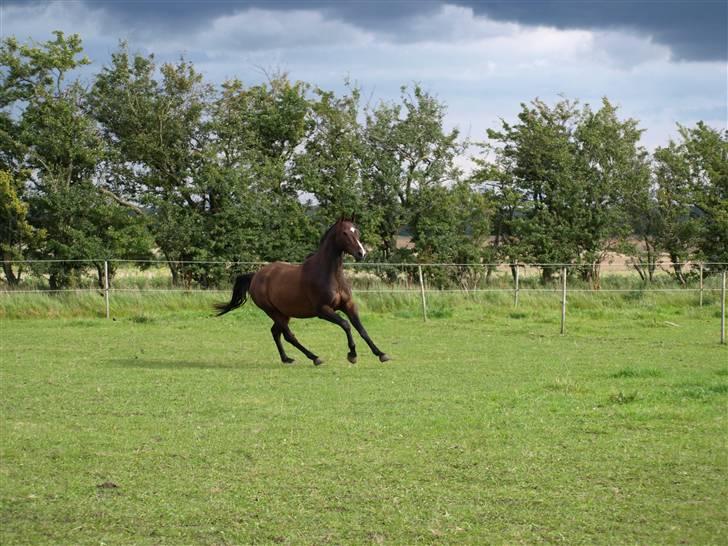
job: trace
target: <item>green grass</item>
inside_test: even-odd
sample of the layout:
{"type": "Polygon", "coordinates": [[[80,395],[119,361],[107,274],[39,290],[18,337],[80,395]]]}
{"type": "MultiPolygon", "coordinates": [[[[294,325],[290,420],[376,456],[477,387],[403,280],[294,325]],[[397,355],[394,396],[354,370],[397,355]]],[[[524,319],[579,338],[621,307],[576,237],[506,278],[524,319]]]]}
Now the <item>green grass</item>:
{"type": "Polygon", "coordinates": [[[369,296],[363,305],[363,320],[376,342],[394,358],[381,365],[359,340],[359,365],[347,364],[344,333],[323,321],[293,321],[298,338],[328,361],[317,369],[291,348],[298,361],[293,367],[279,364],[266,316],[251,306],[216,319],[206,309],[215,294],[115,297],[114,321],[99,320],[98,296],[87,307],[58,303],[54,318],[7,319],[33,300],[26,300],[1,321],[0,544],[403,544],[426,543],[497,544],[722,544],[728,539],[727,482],[728,349],[718,344],[719,322],[715,305],[699,308],[688,295],[684,300],[583,295],[570,300],[566,337],[559,336],[558,295],[528,296],[515,311],[507,295],[433,296],[428,303],[432,319],[423,324],[417,299],[394,295],[369,296]]]}

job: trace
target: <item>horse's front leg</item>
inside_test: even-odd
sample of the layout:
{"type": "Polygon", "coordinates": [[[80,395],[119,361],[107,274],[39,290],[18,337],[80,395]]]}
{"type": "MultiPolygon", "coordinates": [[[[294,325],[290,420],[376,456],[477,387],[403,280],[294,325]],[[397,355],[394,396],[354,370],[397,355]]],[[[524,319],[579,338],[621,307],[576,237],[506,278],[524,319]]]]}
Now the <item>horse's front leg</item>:
{"type": "Polygon", "coordinates": [[[333,323],[341,327],[346,333],[349,350],[347,357],[348,361],[353,364],[357,361],[356,347],[351,332],[351,327],[348,321],[339,316],[329,305],[323,305],[318,310],[317,316],[322,319],[333,323]]]}
{"type": "Polygon", "coordinates": [[[378,357],[381,362],[386,362],[391,358],[378,348],[371,339],[360,320],[356,304],[350,299],[342,308],[342,309],[364,341],[366,342],[374,354],[378,357]]]}

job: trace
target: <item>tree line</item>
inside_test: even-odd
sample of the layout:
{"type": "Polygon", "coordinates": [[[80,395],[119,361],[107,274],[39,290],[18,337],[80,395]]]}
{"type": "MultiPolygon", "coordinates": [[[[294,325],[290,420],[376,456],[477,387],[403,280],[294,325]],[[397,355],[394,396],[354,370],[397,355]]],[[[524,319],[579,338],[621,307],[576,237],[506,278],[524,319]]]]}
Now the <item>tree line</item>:
{"type": "MultiPolygon", "coordinates": [[[[488,131],[484,143],[464,142],[457,129],[445,129],[446,105],[419,85],[404,86],[399,101],[364,104],[358,88],[349,84],[341,95],[279,74],[269,75],[265,83],[249,86],[234,78],[216,86],[206,81],[190,60],[158,64],[153,55],[134,54],[124,42],[89,83],[73,75],[90,62],[84,55],[81,37],[56,32],[50,41],[22,43],[10,36],[0,43],[0,242],[6,283],[15,285],[27,269],[43,270],[53,289],[71,286],[88,268],[95,267],[101,283],[104,259],[165,260],[176,284],[215,285],[230,275],[224,267],[192,262],[300,261],[314,249],[323,230],[338,217],[355,213],[372,260],[385,262],[516,263],[576,263],[580,275],[598,285],[600,264],[608,251],[627,252],[643,278],[650,280],[661,254],[669,254],[675,278],[684,283],[688,261],[728,262],[728,132],[697,123],[694,127],[679,127],[679,138],[649,154],[640,144],[642,131],[637,120],[623,117],[606,97],[597,109],[565,98],[552,105],[537,99],[522,105],[516,121],[488,131]],[[397,248],[396,237],[405,228],[415,248],[397,248]],[[471,160],[476,167],[464,173],[463,159],[471,160]],[[22,259],[46,260],[41,263],[19,264],[22,259]]],[[[547,282],[555,271],[544,265],[542,275],[547,282]]]]}

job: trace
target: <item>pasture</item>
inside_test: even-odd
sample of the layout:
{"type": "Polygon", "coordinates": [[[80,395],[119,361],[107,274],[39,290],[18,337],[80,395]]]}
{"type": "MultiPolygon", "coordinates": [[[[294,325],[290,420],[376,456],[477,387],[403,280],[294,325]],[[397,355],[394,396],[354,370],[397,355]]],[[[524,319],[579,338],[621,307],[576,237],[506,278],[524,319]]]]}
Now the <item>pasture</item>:
{"type": "Polygon", "coordinates": [[[345,337],[339,328],[319,320],[292,322],[293,332],[327,361],[318,369],[292,348],[297,365],[281,365],[270,334],[270,320],[250,304],[220,319],[212,317],[207,305],[224,295],[116,297],[113,322],[88,316],[31,296],[4,310],[1,331],[0,544],[408,544],[421,543],[716,544],[728,541],[727,488],[728,349],[718,344],[718,308],[714,299],[701,309],[691,296],[582,295],[571,298],[566,336],[559,336],[558,295],[528,296],[515,311],[508,295],[432,296],[428,323],[420,320],[417,296],[408,301],[372,296],[362,306],[362,318],[371,335],[394,360],[382,365],[358,338],[359,364],[347,364],[345,337]],[[57,318],[7,318],[35,305],[38,314],[57,318]]]}

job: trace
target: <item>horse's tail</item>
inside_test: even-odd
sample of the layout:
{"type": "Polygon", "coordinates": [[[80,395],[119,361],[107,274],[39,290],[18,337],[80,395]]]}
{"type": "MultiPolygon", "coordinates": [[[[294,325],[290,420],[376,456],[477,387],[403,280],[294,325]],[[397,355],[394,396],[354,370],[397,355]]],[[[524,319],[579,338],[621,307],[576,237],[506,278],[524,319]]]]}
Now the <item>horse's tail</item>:
{"type": "Polygon", "coordinates": [[[222,303],[214,304],[214,308],[219,311],[217,317],[243,305],[247,299],[247,292],[253,277],[255,273],[245,273],[237,277],[235,281],[233,290],[232,297],[229,303],[222,303]]]}

